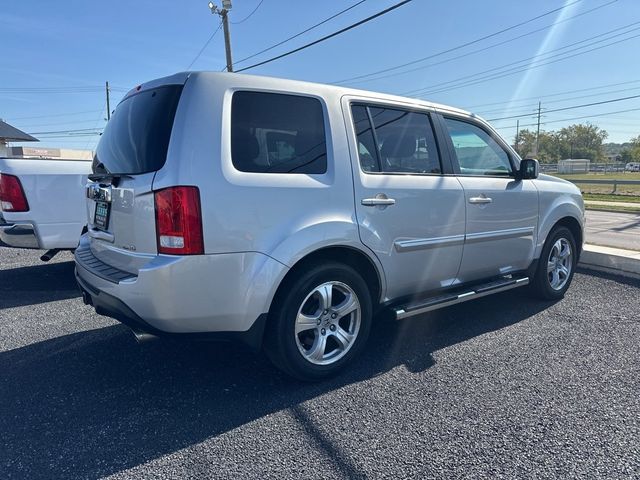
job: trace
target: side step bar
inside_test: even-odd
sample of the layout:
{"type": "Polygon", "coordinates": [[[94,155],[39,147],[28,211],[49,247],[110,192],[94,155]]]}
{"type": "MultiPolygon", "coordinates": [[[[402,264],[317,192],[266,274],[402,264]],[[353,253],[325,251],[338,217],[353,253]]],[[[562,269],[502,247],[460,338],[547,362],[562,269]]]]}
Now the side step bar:
{"type": "Polygon", "coordinates": [[[411,304],[400,306],[394,308],[396,319],[399,320],[431,311],[441,308],[479,298],[492,294],[497,293],[527,285],[530,281],[528,277],[520,278],[507,278],[476,286],[471,289],[466,291],[446,294],[424,300],[411,304]]]}

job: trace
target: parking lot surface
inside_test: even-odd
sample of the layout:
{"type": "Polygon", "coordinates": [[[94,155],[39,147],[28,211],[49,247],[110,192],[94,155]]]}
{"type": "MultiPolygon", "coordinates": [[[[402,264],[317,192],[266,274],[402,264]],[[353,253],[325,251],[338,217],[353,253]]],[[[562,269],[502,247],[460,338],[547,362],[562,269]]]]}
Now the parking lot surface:
{"type": "Polygon", "coordinates": [[[342,376],[320,384],[303,384],[286,378],[261,357],[235,345],[162,341],[138,345],[126,327],[96,314],[82,303],[74,282],[71,254],[61,254],[48,264],[39,263],[37,252],[0,249],[0,478],[442,478],[640,478],[640,281],[580,271],[564,300],[555,304],[530,299],[523,291],[508,292],[397,323],[379,318],[363,356],[342,376]]]}

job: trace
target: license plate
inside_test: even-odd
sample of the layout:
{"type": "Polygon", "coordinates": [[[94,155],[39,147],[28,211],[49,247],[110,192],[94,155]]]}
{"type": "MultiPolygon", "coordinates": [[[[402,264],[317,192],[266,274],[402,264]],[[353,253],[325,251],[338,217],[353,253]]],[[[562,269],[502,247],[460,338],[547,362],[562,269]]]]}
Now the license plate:
{"type": "Polygon", "coordinates": [[[101,201],[97,201],[95,206],[94,225],[101,229],[106,229],[108,228],[110,209],[110,204],[106,202],[101,201]]]}

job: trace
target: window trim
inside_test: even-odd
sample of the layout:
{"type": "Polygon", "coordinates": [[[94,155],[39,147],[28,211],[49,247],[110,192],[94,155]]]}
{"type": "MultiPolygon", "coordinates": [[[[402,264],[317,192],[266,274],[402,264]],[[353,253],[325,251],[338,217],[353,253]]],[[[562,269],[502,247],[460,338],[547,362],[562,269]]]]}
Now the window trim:
{"type": "Polygon", "coordinates": [[[229,151],[228,160],[231,167],[234,171],[241,175],[293,175],[317,177],[329,175],[332,172],[334,159],[331,126],[329,122],[329,112],[324,98],[318,95],[290,90],[279,90],[260,88],[252,88],[241,87],[228,89],[228,100],[225,100],[228,110],[228,133],[225,140],[228,144],[229,151]],[[321,109],[325,145],[326,167],[324,172],[320,173],[286,172],[277,172],[273,171],[257,172],[241,170],[237,168],[233,161],[232,145],[233,125],[233,100],[236,93],[248,93],[271,94],[307,98],[315,100],[319,102],[321,109]]]}
{"type": "Polygon", "coordinates": [[[502,138],[498,136],[493,132],[482,122],[470,116],[458,115],[448,112],[439,114],[439,119],[441,122],[442,133],[449,148],[451,158],[451,162],[456,176],[479,178],[506,178],[513,179],[517,178],[517,173],[518,169],[512,153],[502,138]],[[489,175],[461,174],[460,165],[454,145],[446,123],[447,119],[458,121],[472,125],[478,128],[487,134],[490,138],[494,140],[507,156],[511,169],[508,175],[489,175]]]}
{"type": "Polygon", "coordinates": [[[445,176],[449,174],[446,170],[445,161],[440,144],[437,128],[438,123],[435,114],[435,110],[417,108],[412,106],[400,105],[381,101],[379,102],[374,99],[350,99],[348,103],[351,127],[355,140],[355,148],[357,164],[360,172],[369,175],[416,176],[445,176]],[[382,163],[380,157],[380,151],[378,138],[375,126],[370,111],[369,107],[386,109],[401,110],[410,113],[414,113],[426,115],[430,125],[433,139],[438,155],[441,172],[437,173],[401,172],[387,172],[382,170],[382,163]],[[376,150],[376,161],[380,170],[376,172],[367,171],[363,170],[360,161],[358,146],[358,135],[355,129],[355,125],[352,108],[355,106],[365,107],[370,127],[372,131],[376,150]]]}

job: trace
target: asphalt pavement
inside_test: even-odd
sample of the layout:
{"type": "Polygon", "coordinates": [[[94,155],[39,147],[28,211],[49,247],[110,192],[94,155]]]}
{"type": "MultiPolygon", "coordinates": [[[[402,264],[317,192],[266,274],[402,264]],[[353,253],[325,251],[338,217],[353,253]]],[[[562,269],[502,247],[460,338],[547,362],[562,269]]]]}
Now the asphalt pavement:
{"type": "Polygon", "coordinates": [[[264,358],[236,345],[161,341],[138,345],[125,327],[98,315],[82,304],[74,284],[71,256],[65,252],[46,265],[38,261],[38,253],[0,248],[0,478],[293,478],[640,478],[640,281],[579,270],[565,299],[556,303],[534,300],[518,289],[401,322],[378,319],[364,355],[341,376],[321,384],[304,384],[291,380],[274,369],[264,358]]]}
{"type": "Polygon", "coordinates": [[[586,210],[586,222],[585,235],[587,243],[624,249],[635,250],[640,250],[640,214],[632,213],[622,213],[590,210],[586,210]]]}

